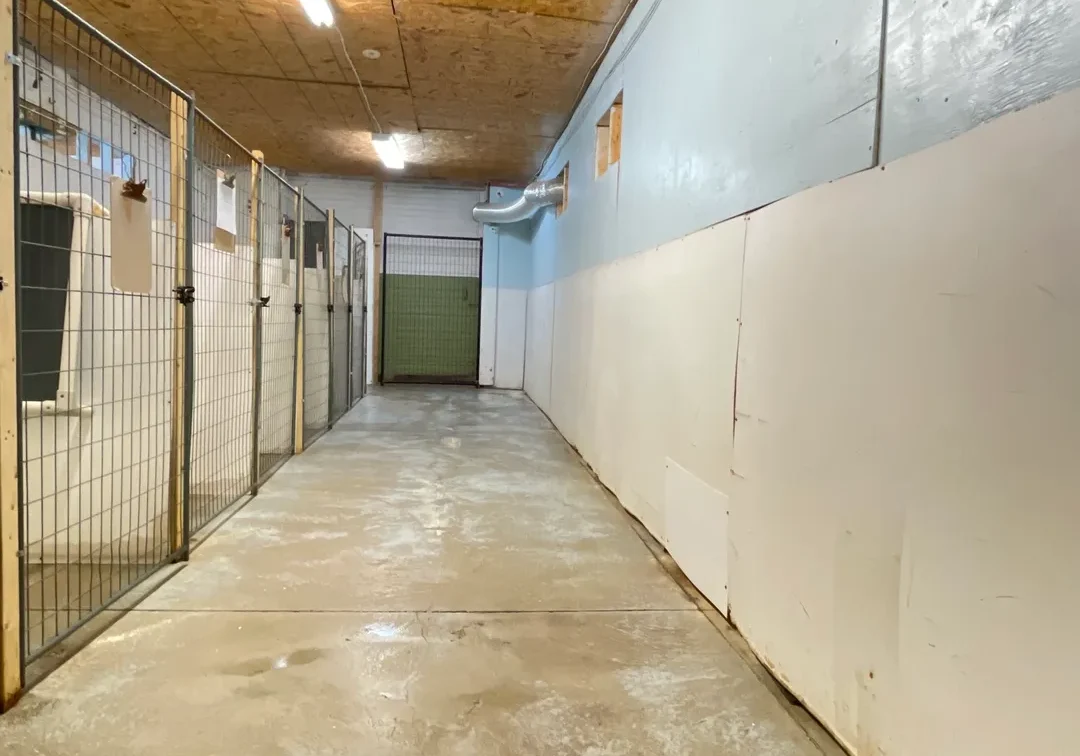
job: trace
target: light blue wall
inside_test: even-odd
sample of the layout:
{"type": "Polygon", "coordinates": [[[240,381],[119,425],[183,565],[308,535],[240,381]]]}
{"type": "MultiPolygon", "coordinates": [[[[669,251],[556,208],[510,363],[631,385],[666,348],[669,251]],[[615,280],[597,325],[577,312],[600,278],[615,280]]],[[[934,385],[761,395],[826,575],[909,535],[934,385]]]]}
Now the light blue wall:
{"type": "Polygon", "coordinates": [[[951,138],[1001,114],[1038,102],[1080,84],[1080,0],[890,0],[882,146],[883,159],[891,160],[951,138]]]}
{"type": "MultiPolygon", "coordinates": [[[[483,230],[484,255],[482,266],[482,287],[526,290],[531,287],[532,275],[532,229],[528,222],[498,226],[485,223],[483,230]]],[[[512,202],[521,196],[523,190],[503,187],[492,187],[488,196],[493,203],[503,204],[512,202]]]]}
{"type": "MultiPolygon", "coordinates": [[[[883,0],[779,0],[770,4],[733,0],[639,0],[540,175],[552,179],[570,161],[570,206],[558,219],[550,208],[533,221],[533,286],[538,286],[580,270],[662,244],[810,187],[872,166],[878,105],[883,0]],[[595,179],[595,124],[621,90],[624,96],[623,160],[603,177],[595,179]]],[[[880,152],[887,161],[948,138],[1003,113],[1038,101],[1080,82],[1080,0],[891,0],[884,71],[880,152]]]]}

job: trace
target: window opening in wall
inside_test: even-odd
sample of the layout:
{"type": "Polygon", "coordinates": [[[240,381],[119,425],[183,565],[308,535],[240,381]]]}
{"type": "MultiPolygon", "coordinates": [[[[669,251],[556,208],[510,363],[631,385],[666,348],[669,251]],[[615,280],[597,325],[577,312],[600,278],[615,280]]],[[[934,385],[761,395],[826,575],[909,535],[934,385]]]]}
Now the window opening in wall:
{"type": "Polygon", "coordinates": [[[597,124],[596,131],[596,178],[605,175],[609,168],[617,164],[621,160],[622,117],[623,97],[621,92],[597,124]]]}

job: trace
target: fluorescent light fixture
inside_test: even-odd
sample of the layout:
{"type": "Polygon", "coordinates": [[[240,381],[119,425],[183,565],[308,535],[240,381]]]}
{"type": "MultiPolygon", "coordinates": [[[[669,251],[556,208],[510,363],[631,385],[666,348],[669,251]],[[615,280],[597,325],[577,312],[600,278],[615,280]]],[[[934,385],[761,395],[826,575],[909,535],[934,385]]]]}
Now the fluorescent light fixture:
{"type": "Polygon", "coordinates": [[[372,142],[375,149],[381,160],[386,168],[395,170],[399,170],[405,168],[405,161],[403,152],[394,135],[377,133],[372,135],[372,142]]]}
{"type": "Polygon", "coordinates": [[[328,0],[299,0],[302,6],[312,23],[318,27],[332,27],[334,24],[334,17],[333,12],[328,0]]]}

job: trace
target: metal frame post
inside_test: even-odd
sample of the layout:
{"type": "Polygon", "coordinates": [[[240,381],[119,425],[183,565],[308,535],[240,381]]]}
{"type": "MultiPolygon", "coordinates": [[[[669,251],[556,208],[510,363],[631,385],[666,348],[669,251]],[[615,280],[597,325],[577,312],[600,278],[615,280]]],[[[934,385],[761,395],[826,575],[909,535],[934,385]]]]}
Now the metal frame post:
{"type": "Polygon", "coordinates": [[[374,255],[374,243],[370,249],[366,243],[363,248],[363,256],[359,263],[362,274],[361,297],[361,360],[360,399],[365,398],[367,391],[367,385],[368,355],[373,346],[368,340],[368,328],[369,308],[368,289],[369,285],[374,286],[374,281],[369,281],[369,276],[367,262],[367,255],[374,255]]]}
{"type": "Polygon", "coordinates": [[[354,377],[353,332],[354,320],[353,316],[354,308],[354,292],[355,262],[352,225],[347,230],[347,260],[345,272],[346,302],[347,333],[346,344],[346,376],[347,380],[346,401],[346,411],[352,408],[354,401],[355,382],[354,377]]]}
{"type": "Polygon", "coordinates": [[[186,289],[190,294],[185,304],[184,335],[184,409],[181,505],[183,513],[183,542],[180,557],[183,561],[189,558],[192,531],[190,497],[194,419],[195,348],[194,315],[194,243],[195,191],[194,184],[196,153],[196,127],[197,113],[193,97],[188,103],[186,134],[187,146],[184,180],[185,188],[185,230],[184,239],[185,245],[183,269],[186,289]]]}
{"type": "Polygon", "coordinates": [[[305,273],[304,256],[304,214],[305,204],[304,191],[300,188],[297,200],[295,254],[295,263],[297,267],[296,283],[295,322],[295,335],[296,351],[294,377],[294,454],[301,454],[304,448],[304,317],[303,309],[304,303],[304,277],[305,273]]]}
{"type": "Polygon", "coordinates": [[[335,420],[334,391],[335,355],[334,340],[336,320],[334,302],[334,276],[336,264],[336,245],[335,210],[331,207],[327,213],[327,233],[326,237],[327,247],[326,255],[328,287],[327,319],[328,347],[327,428],[332,428],[335,420]]]}
{"type": "MultiPolygon", "coordinates": [[[[21,409],[17,363],[17,270],[18,176],[17,79],[15,63],[10,56],[0,67],[0,131],[3,143],[0,147],[0,332],[3,336],[0,340],[0,713],[14,704],[23,690],[23,625],[20,548],[21,538],[20,515],[20,424],[21,409]]],[[[12,0],[7,0],[0,15],[0,38],[16,52],[15,8],[12,0]]]]}
{"type": "Polygon", "coordinates": [[[385,328],[386,280],[385,272],[387,268],[387,241],[389,234],[384,233],[381,246],[381,256],[382,260],[379,299],[379,333],[378,340],[379,344],[378,357],[378,380],[381,386],[384,382],[385,344],[385,328]]]}
{"type": "Polygon", "coordinates": [[[268,304],[268,300],[263,300],[262,272],[261,217],[260,211],[262,200],[261,196],[263,153],[254,150],[251,166],[250,217],[250,235],[253,251],[253,296],[252,301],[253,319],[252,381],[251,482],[250,491],[253,496],[258,490],[260,475],[260,436],[262,381],[262,340],[264,311],[268,304]]]}

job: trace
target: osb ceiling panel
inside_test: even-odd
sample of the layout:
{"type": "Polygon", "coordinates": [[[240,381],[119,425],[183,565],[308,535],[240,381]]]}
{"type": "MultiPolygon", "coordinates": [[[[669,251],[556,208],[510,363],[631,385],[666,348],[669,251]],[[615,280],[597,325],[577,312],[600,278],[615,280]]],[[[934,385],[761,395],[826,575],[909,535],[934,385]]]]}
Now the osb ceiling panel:
{"type": "MultiPolygon", "coordinates": [[[[458,180],[526,182],[554,141],[594,63],[631,0],[334,0],[337,20],[381,128],[398,134],[407,156],[406,176],[458,180]],[[363,54],[377,50],[377,59],[363,54]]],[[[293,170],[365,175],[383,172],[370,142],[371,124],[335,30],[314,28],[297,0],[69,0],[68,6],[179,85],[195,94],[198,105],[250,148],[263,150],[269,163],[293,170]]]]}

